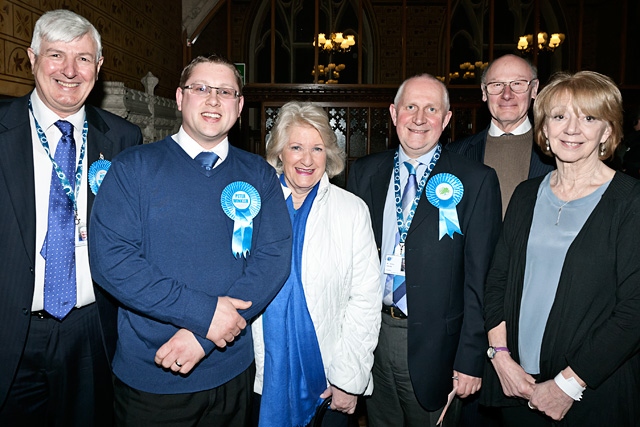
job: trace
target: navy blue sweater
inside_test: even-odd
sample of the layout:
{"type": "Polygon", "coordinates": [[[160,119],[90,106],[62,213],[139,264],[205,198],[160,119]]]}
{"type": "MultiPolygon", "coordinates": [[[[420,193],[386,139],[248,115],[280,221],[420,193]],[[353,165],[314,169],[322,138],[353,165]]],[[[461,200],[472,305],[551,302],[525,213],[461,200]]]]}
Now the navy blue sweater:
{"type": "Polygon", "coordinates": [[[90,247],[92,276],[96,282],[119,300],[123,306],[119,313],[119,338],[113,368],[115,375],[131,387],[148,392],[166,394],[193,392],[217,387],[243,372],[253,360],[252,338],[249,326],[227,349],[218,349],[205,338],[216,308],[218,296],[229,296],[251,301],[253,305],[241,314],[248,320],[260,312],[276,294],[288,276],[290,269],[291,226],[280,185],[273,168],[260,157],[232,147],[225,161],[208,173],[169,136],[159,142],[133,148],[116,157],[100,188],[92,209],[90,247]],[[253,236],[250,253],[246,259],[233,257],[231,246],[234,223],[221,209],[221,194],[226,185],[236,181],[245,181],[257,189],[262,203],[260,211],[253,220],[253,236]],[[188,376],[176,375],[157,366],[154,362],[155,352],[180,328],[186,328],[195,334],[207,354],[188,376]]]}

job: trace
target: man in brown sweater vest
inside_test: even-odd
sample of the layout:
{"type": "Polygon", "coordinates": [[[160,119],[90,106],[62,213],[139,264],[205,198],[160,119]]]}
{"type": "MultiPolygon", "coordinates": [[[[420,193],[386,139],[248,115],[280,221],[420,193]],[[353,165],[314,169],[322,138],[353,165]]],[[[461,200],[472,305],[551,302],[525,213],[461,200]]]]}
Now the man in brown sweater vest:
{"type": "Polygon", "coordinates": [[[539,84],[536,68],[526,60],[514,55],[505,55],[493,61],[483,74],[481,81],[482,99],[486,102],[492,117],[489,127],[481,132],[461,140],[456,141],[446,146],[449,150],[483,162],[496,170],[500,183],[504,215],[511,196],[516,186],[524,180],[546,174],[554,168],[551,158],[547,158],[533,143],[533,129],[527,114],[532,101],[536,97],[539,84]]]}

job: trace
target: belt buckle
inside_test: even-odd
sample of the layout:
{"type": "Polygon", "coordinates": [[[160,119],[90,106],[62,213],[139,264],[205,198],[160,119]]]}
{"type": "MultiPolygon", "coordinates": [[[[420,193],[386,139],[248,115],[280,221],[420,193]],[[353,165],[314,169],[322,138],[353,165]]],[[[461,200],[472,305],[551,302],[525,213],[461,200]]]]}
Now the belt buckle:
{"type": "Polygon", "coordinates": [[[391,317],[398,320],[402,320],[403,318],[403,314],[397,307],[391,306],[390,307],[390,313],[391,317]],[[395,313],[395,312],[397,309],[400,313],[400,315],[398,317],[395,313]]]}

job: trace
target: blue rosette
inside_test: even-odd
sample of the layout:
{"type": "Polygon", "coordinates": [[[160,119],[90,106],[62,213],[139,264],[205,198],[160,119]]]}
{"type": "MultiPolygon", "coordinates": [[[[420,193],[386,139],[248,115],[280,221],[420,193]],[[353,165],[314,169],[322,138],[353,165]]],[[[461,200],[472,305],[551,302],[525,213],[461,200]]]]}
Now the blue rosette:
{"type": "Polygon", "coordinates": [[[454,175],[447,173],[442,173],[434,176],[428,181],[425,191],[427,198],[432,205],[439,209],[439,241],[446,234],[453,239],[453,234],[457,232],[462,235],[459,223],[456,207],[463,197],[464,191],[464,187],[460,180],[454,175]]]}
{"type": "Polygon", "coordinates": [[[91,164],[88,171],[88,180],[90,188],[93,194],[97,195],[100,186],[105,176],[111,165],[111,162],[102,158],[91,164]]]}
{"type": "Polygon", "coordinates": [[[253,226],[252,220],[259,213],[261,206],[261,199],[257,190],[251,185],[243,181],[236,181],[226,186],[222,192],[221,197],[221,205],[223,210],[228,217],[234,221],[234,228],[232,240],[232,252],[235,258],[242,256],[246,258],[250,252],[251,246],[253,226]]]}

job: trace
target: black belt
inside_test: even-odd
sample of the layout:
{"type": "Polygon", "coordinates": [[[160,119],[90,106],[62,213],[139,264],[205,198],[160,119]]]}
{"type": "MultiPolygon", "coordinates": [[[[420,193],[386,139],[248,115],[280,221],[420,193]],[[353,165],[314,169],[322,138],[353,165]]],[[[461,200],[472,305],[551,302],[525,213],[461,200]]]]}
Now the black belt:
{"type": "Polygon", "coordinates": [[[397,319],[407,319],[407,315],[404,314],[399,308],[392,306],[388,306],[383,304],[382,307],[382,313],[389,314],[392,318],[397,319]]]}
{"type": "MultiPolygon", "coordinates": [[[[40,310],[36,311],[32,311],[31,314],[32,317],[36,317],[40,319],[52,319],[60,321],[60,320],[53,316],[49,313],[44,310],[40,310]]],[[[74,307],[71,311],[78,309],[74,307]]]]}
{"type": "Polygon", "coordinates": [[[47,312],[43,310],[38,310],[40,311],[33,311],[31,312],[31,316],[36,317],[40,319],[56,319],[52,315],[47,312]]]}

